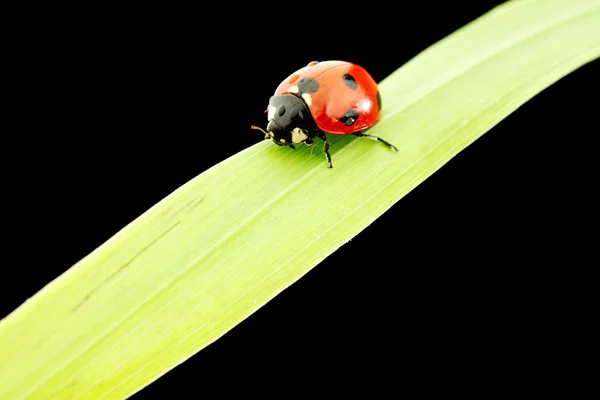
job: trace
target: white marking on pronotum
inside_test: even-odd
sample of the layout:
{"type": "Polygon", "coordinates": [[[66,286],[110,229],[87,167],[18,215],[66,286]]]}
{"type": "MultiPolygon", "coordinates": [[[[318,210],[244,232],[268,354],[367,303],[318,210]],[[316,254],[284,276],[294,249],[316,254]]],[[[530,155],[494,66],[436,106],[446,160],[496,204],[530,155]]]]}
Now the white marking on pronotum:
{"type": "Polygon", "coordinates": [[[285,143],[286,142],[284,138],[281,138],[280,141],[281,143],[285,143]]]}
{"type": "Polygon", "coordinates": [[[276,108],[274,106],[270,105],[268,107],[268,116],[267,114],[268,121],[271,121],[274,117],[276,110],[276,108]]]}
{"type": "Polygon", "coordinates": [[[302,97],[305,101],[308,106],[311,106],[312,104],[312,99],[311,95],[307,93],[303,93],[302,96],[302,97]]]}
{"type": "Polygon", "coordinates": [[[302,129],[298,128],[294,128],[292,131],[292,142],[295,143],[300,143],[305,141],[308,137],[304,131],[302,129]]]}
{"type": "Polygon", "coordinates": [[[295,86],[290,86],[287,91],[291,93],[298,93],[299,90],[297,86],[293,85],[295,86]]]}

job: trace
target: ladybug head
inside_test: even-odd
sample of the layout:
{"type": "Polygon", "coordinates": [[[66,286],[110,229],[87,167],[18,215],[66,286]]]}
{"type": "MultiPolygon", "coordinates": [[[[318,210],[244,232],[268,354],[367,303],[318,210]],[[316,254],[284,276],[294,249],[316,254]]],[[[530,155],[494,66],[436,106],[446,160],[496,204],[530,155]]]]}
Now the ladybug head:
{"type": "Polygon", "coordinates": [[[314,137],[316,133],[313,120],[309,110],[302,99],[292,94],[286,94],[272,96],[269,102],[267,113],[268,113],[268,123],[264,138],[271,138],[278,146],[289,146],[294,148],[294,144],[305,142],[308,139],[314,137]]]}

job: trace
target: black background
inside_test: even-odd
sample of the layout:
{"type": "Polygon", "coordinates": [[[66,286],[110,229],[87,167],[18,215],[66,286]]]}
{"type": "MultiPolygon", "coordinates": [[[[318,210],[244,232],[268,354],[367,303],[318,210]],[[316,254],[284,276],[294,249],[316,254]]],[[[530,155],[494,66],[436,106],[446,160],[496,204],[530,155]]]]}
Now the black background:
{"type": "MultiPolygon", "coordinates": [[[[181,390],[197,393],[279,394],[281,389],[337,392],[348,387],[399,393],[405,384],[466,386],[471,379],[490,380],[485,371],[494,370],[511,382],[533,365],[553,362],[545,347],[562,327],[579,325],[572,316],[588,301],[584,275],[597,263],[595,213],[597,111],[598,61],[567,76],[521,107],[397,203],[392,209],[316,268],[216,342],[133,397],[140,400],[181,390]]],[[[502,2],[428,2],[389,12],[382,6],[338,4],[327,10],[309,3],[249,5],[216,4],[204,10],[98,10],[106,19],[87,12],[32,34],[24,29],[18,36],[27,42],[12,61],[18,91],[11,105],[18,125],[13,134],[5,131],[4,184],[6,246],[2,285],[1,318],[150,207],[205,169],[263,139],[261,134],[248,128],[252,124],[264,125],[265,102],[282,79],[311,60],[341,59],[359,63],[380,81],[424,49],[502,2]]]]}

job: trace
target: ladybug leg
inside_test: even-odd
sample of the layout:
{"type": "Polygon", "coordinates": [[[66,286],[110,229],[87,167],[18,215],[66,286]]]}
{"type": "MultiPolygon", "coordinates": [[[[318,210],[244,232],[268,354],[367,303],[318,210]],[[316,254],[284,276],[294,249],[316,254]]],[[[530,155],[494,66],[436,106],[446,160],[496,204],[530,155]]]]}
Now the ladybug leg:
{"type": "Polygon", "coordinates": [[[332,160],[330,155],[329,152],[330,145],[327,138],[325,133],[324,132],[320,132],[318,136],[318,137],[324,141],[324,145],[323,150],[325,154],[327,163],[329,168],[333,168],[332,164],[332,160]]]}
{"type": "Polygon", "coordinates": [[[309,146],[313,146],[314,145],[314,141],[311,139],[309,138],[304,141],[305,145],[309,146]]]}
{"type": "Polygon", "coordinates": [[[399,150],[395,147],[395,146],[379,137],[372,135],[366,134],[361,132],[357,132],[353,135],[360,137],[365,137],[370,139],[373,140],[379,141],[386,145],[387,147],[396,152],[399,150]]]}

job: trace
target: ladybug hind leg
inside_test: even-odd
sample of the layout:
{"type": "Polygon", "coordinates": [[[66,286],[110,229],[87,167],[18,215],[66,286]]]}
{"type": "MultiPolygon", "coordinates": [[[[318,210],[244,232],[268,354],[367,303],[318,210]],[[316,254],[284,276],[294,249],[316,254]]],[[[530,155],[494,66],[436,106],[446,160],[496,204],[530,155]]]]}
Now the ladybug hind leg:
{"type": "Polygon", "coordinates": [[[361,132],[357,132],[352,134],[356,135],[354,136],[369,138],[367,139],[375,140],[381,142],[387,146],[387,147],[396,152],[399,150],[395,147],[395,146],[381,138],[373,135],[367,134],[361,132]]]}

